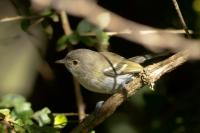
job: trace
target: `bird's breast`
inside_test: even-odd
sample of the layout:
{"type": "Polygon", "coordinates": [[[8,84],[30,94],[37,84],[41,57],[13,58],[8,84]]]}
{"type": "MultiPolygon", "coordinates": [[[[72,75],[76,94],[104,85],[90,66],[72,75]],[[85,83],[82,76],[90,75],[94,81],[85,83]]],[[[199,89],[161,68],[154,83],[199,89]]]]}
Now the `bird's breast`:
{"type": "Polygon", "coordinates": [[[91,91],[99,93],[110,94],[114,92],[115,90],[120,88],[120,84],[121,85],[125,83],[132,78],[133,78],[133,75],[129,74],[124,74],[126,75],[120,75],[116,76],[116,78],[111,77],[107,76],[103,78],[102,77],[96,78],[97,77],[92,77],[89,79],[80,79],[79,82],[80,82],[82,86],[91,91]]]}

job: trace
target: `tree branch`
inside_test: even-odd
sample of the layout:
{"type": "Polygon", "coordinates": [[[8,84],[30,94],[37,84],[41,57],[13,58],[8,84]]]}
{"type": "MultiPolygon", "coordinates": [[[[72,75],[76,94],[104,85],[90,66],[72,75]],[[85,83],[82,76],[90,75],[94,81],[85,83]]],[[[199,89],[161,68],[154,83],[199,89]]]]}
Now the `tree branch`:
{"type": "Polygon", "coordinates": [[[187,37],[187,38],[191,38],[191,36],[189,32],[189,30],[187,26],[183,16],[180,9],[177,1],[176,0],[172,0],[173,3],[179,18],[182,25],[186,33],[187,37]]]}
{"type": "MultiPolygon", "coordinates": [[[[93,128],[101,123],[108,117],[112,115],[115,111],[126,99],[123,92],[120,92],[113,94],[111,97],[106,100],[102,106],[98,111],[99,112],[94,112],[83,120],[75,129],[70,132],[72,133],[86,133],[93,129],[93,128]]],[[[179,52],[176,54],[163,61],[156,63],[152,65],[147,66],[144,70],[150,80],[150,82],[154,82],[158,80],[162,75],[171,71],[182,64],[187,61],[189,54],[189,50],[186,50],[179,52]]],[[[143,85],[141,77],[138,77],[126,85],[125,88],[127,92],[127,97],[129,97],[135,94],[142,86],[143,85]]]]}

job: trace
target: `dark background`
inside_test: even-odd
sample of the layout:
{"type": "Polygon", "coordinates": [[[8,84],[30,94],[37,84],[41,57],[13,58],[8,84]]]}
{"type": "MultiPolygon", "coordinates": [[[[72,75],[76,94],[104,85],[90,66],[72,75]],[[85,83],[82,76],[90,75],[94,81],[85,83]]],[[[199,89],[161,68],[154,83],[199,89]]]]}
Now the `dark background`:
{"type": "MultiPolygon", "coordinates": [[[[200,102],[199,98],[200,88],[200,76],[199,61],[191,61],[179,67],[173,71],[163,76],[160,80],[156,82],[155,91],[153,92],[146,88],[144,88],[135,95],[120,106],[115,113],[94,130],[98,133],[102,132],[107,133],[119,133],[123,132],[130,133],[186,133],[200,133],[200,102]]],[[[34,92],[29,99],[32,102],[34,109],[39,109],[47,105],[53,112],[61,113],[62,112],[77,112],[77,108],[75,99],[73,83],[71,74],[61,65],[55,64],[54,61],[58,59],[63,58],[68,51],[57,52],[55,44],[57,40],[63,33],[63,31],[60,23],[50,22],[54,29],[53,37],[49,42],[46,58],[47,61],[50,65],[55,75],[54,79],[49,81],[44,80],[39,74],[35,83],[34,92]]],[[[171,0],[122,0],[124,1],[116,0],[99,0],[98,3],[102,6],[128,19],[147,25],[160,28],[182,28],[180,22],[171,0]]],[[[109,50],[126,57],[130,57],[143,54],[150,53],[150,51],[141,46],[117,37],[111,37],[109,50]]],[[[179,4],[184,17],[189,28],[198,32],[197,25],[198,14],[192,9],[193,0],[180,0],[179,4]]],[[[82,89],[85,105],[86,103],[86,112],[90,113],[94,110],[96,102],[106,99],[109,95],[103,95],[90,92],[85,89],[82,89]]],[[[78,117],[68,117],[69,122],[64,131],[67,132],[76,126],[78,121],[78,117]]],[[[75,28],[78,23],[81,19],[71,16],[69,18],[72,28],[75,28]]],[[[79,44],[73,48],[87,47],[85,45],[79,44]]],[[[192,37],[198,38],[198,34],[192,37]]]]}

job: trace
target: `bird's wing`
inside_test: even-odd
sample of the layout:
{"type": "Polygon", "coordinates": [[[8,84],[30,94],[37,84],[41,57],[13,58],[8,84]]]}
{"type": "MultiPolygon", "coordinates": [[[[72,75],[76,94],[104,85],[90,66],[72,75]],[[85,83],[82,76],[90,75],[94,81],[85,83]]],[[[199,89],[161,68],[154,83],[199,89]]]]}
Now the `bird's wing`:
{"type": "Polygon", "coordinates": [[[135,56],[127,59],[130,61],[135,62],[140,64],[145,62],[145,61],[149,59],[150,58],[146,58],[146,56],[135,56]]]}
{"type": "Polygon", "coordinates": [[[109,76],[114,77],[118,75],[130,74],[137,73],[141,72],[143,69],[143,67],[139,64],[135,62],[127,60],[128,59],[123,58],[123,57],[110,52],[101,52],[101,54],[103,54],[107,59],[109,64],[107,68],[105,68],[103,72],[104,72],[105,75],[109,76]]]}

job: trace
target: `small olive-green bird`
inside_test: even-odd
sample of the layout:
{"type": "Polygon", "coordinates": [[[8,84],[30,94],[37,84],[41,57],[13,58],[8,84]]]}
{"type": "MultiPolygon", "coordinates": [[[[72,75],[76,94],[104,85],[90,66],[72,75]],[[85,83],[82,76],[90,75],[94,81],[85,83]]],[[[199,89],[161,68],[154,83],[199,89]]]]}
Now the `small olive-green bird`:
{"type": "Polygon", "coordinates": [[[65,66],[80,83],[82,86],[91,91],[99,93],[111,94],[122,88],[124,83],[125,83],[131,79],[134,79],[134,75],[142,71],[143,67],[138,63],[140,63],[147,59],[145,57],[139,56],[128,59],[126,59],[123,57],[114,53],[110,52],[97,52],[87,49],[76,49],[78,50],[73,50],[67,54],[65,58],[57,61],[55,62],[64,64],[65,66]]]}

